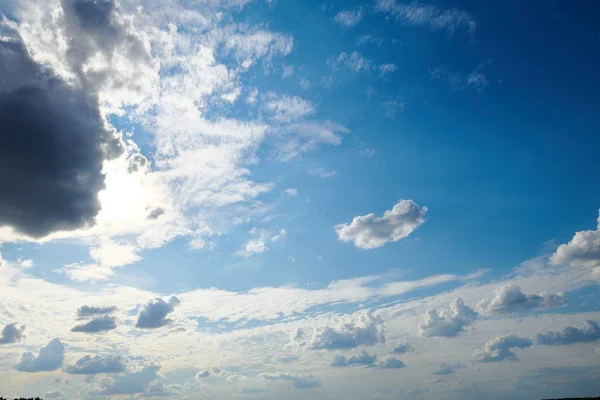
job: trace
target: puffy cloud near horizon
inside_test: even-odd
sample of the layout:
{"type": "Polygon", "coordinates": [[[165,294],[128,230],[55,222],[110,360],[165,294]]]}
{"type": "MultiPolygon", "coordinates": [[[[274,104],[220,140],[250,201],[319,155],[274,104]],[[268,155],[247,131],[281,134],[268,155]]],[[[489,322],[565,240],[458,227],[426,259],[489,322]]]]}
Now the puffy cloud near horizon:
{"type": "Polygon", "coordinates": [[[110,377],[100,380],[100,386],[90,391],[90,394],[103,396],[126,395],[130,395],[149,392],[153,383],[160,379],[158,372],[160,370],[160,366],[154,365],[149,366],[145,366],[140,370],[132,372],[127,372],[123,374],[110,377]]]}
{"type": "Polygon", "coordinates": [[[477,312],[468,306],[466,306],[461,298],[457,298],[450,303],[450,310],[446,310],[438,311],[434,309],[428,309],[425,314],[424,320],[418,325],[418,331],[422,336],[429,337],[455,337],[469,328],[475,321],[478,315],[477,312]]]}
{"type": "Polygon", "coordinates": [[[77,360],[74,365],[69,365],[65,368],[65,372],[69,374],[81,374],[90,375],[102,373],[119,373],[124,371],[125,367],[122,358],[118,356],[109,356],[105,357],[97,356],[91,357],[89,354],[77,360]]]}
{"type": "Polygon", "coordinates": [[[388,355],[376,363],[376,367],[382,369],[396,369],[405,368],[406,366],[404,362],[395,357],[391,355],[388,355]]]}
{"type": "Polygon", "coordinates": [[[316,388],[321,386],[321,382],[311,374],[309,375],[300,375],[295,373],[283,372],[276,372],[274,373],[263,373],[259,375],[264,378],[263,379],[272,381],[277,380],[284,380],[291,381],[296,389],[305,389],[316,388]]]}
{"type": "Polygon", "coordinates": [[[511,350],[514,348],[519,348],[523,349],[532,346],[533,343],[531,339],[522,337],[512,334],[510,335],[498,336],[488,341],[483,348],[475,351],[473,358],[475,362],[494,362],[501,361],[506,359],[515,361],[519,359],[517,357],[511,350]]]}
{"type": "Polygon", "coordinates": [[[139,315],[136,325],[137,328],[148,329],[153,329],[162,327],[171,323],[173,321],[165,317],[174,310],[174,308],[180,304],[179,298],[172,296],[167,303],[162,298],[155,298],[148,302],[143,308],[139,315]]]}
{"type": "Polygon", "coordinates": [[[65,348],[61,341],[57,338],[55,338],[46,345],[41,348],[37,357],[34,356],[32,352],[23,353],[21,360],[14,367],[17,371],[35,373],[33,372],[52,371],[59,369],[63,364],[65,352],[65,348]]]}
{"type": "Polygon", "coordinates": [[[484,311],[496,313],[508,313],[526,310],[536,308],[546,308],[559,306],[564,303],[564,298],[562,293],[551,294],[553,293],[543,292],[538,295],[530,295],[524,294],[518,286],[514,284],[507,284],[497,288],[494,298],[482,300],[477,306],[484,311]]]}
{"type": "Polygon", "coordinates": [[[599,216],[596,230],[589,230],[576,232],[573,238],[567,243],[559,246],[550,258],[551,265],[564,265],[574,267],[590,268],[600,278],[600,216],[599,216]]]}
{"type": "Polygon", "coordinates": [[[592,342],[600,339],[600,328],[597,322],[592,320],[587,320],[578,327],[572,326],[567,326],[561,331],[556,332],[552,331],[545,333],[537,333],[535,339],[536,344],[543,345],[566,345],[581,342],[592,342]]]}
{"type": "Polygon", "coordinates": [[[351,242],[357,247],[363,249],[372,249],[380,247],[389,242],[395,242],[407,237],[425,221],[424,216],[427,211],[427,207],[419,208],[419,206],[411,200],[400,200],[391,210],[387,210],[382,217],[375,217],[373,213],[362,216],[355,217],[350,224],[340,224],[335,227],[339,239],[345,242],[351,242]]]}
{"type": "Polygon", "coordinates": [[[411,352],[415,351],[414,350],[414,348],[409,344],[405,341],[404,341],[397,343],[394,347],[390,352],[390,353],[403,354],[411,352]]]}
{"type": "Polygon", "coordinates": [[[372,346],[376,344],[385,342],[382,319],[370,313],[364,313],[353,319],[348,322],[343,322],[338,326],[334,327],[328,326],[315,328],[309,333],[305,332],[302,328],[298,328],[292,335],[292,340],[297,342],[301,346],[305,346],[311,349],[318,350],[322,349],[329,350],[351,349],[360,346],[372,346]]]}
{"type": "Polygon", "coordinates": [[[377,360],[377,354],[370,354],[363,350],[359,354],[347,357],[343,355],[337,355],[334,360],[330,365],[334,367],[342,367],[355,366],[359,365],[362,366],[366,366],[374,364],[377,360]]]}
{"type": "Polygon", "coordinates": [[[457,369],[464,368],[466,367],[463,364],[459,363],[454,364],[450,364],[443,362],[441,362],[433,371],[432,373],[436,375],[445,375],[454,373],[457,369]]]}
{"type": "Polygon", "coordinates": [[[97,315],[107,314],[111,314],[117,310],[117,306],[90,306],[84,305],[79,307],[77,311],[77,317],[84,318],[97,315]]]}
{"type": "Polygon", "coordinates": [[[116,329],[117,325],[116,321],[117,321],[116,317],[107,315],[102,315],[102,316],[94,318],[89,321],[85,323],[74,326],[71,330],[73,332],[92,333],[106,331],[116,329]]]}
{"type": "Polygon", "coordinates": [[[25,336],[25,326],[19,326],[16,322],[14,323],[8,324],[2,329],[0,339],[0,344],[4,344],[17,343],[21,341],[25,336]]]}

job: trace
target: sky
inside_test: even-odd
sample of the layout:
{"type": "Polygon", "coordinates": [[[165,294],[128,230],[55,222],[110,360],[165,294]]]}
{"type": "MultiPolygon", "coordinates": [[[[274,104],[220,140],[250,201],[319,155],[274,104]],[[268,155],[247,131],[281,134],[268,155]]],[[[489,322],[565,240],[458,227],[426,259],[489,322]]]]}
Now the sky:
{"type": "Polygon", "coordinates": [[[161,0],[0,0],[0,397],[41,396],[47,399],[369,399],[523,399],[588,396],[600,394],[600,167],[598,134],[600,38],[597,17],[600,6],[593,2],[535,1],[465,1],[161,0]]]}

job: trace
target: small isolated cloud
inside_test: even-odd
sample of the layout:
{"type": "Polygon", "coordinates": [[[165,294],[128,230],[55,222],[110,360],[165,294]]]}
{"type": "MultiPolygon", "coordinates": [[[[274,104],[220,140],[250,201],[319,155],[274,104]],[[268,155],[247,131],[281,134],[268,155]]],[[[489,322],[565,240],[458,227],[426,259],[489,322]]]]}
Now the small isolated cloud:
{"type": "Polygon", "coordinates": [[[283,192],[284,194],[289,196],[292,197],[297,195],[298,194],[298,190],[293,188],[288,188],[290,189],[285,189],[283,192]]]}
{"type": "Polygon", "coordinates": [[[519,287],[514,284],[509,284],[501,286],[497,289],[494,298],[483,300],[477,307],[484,311],[495,313],[509,313],[526,310],[534,308],[546,308],[559,306],[564,304],[564,298],[562,293],[553,294],[546,292],[541,293],[538,295],[528,295],[523,293],[519,287]]]}
{"type": "Polygon", "coordinates": [[[384,64],[383,64],[378,67],[379,73],[380,76],[383,77],[396,71],[398,68],[395,64],[388,63],[384,64]]]}
{"type": "Polygon", "coordinates": [[[405,341],[402,341],[395,345],[393,349],[389,352],[392,352],[390,353],[403,354],[415,351],[414,350],[414,348],[409,344],[405,341]]]}
{"type": "Polygon", "coordinates": [[[572,267],[588,268],[597,272],[600,272],[600,216],[598,222],[597,229],[577,232],[569,243],[560,245],[550,259],[551,265],[562,265],[572,267]]]}
{"type": "Polygon", "coordinates": [[[467,79],[467,85],[468,85],[475,88],[478,92],[480,92],[484,91],[488,84],[489,83],[486,77],[481,71],[477,70],[476,70],[469,74],[469,75],[467,79]]]}
{"type": "Polygon", "coordinates": [[[363,350],[359,354],[348,357],[341,355],[337,355],[334,360],[331,364],[331,366],[336,367],[363,366],[368,366],[374,364],[377,360],[377,354],[370,354],[363,350]]]}
{"type": "Polygon", "coordinates": [[[266,245],[263,239],[259,239],[257,240],[252,240],[247,243],[244,249],[240,250],[236,252],[237,255],[242,256],[248,258],[253,255],[260,254],[264,253],[270,249],[266,245]]]}
{"type": "Polygon", "coordinates": [[[600,339],[600,328],[597,322],[592,320],[587,320],[580,327],[568,326],[559,332],[538,333],[535,338],[536,344],[543,345],[566,345],[581,342],[592,342],[600,339]]]}
{"type": "Polygon", "coordinates": [[[171,323],[173,321],[165,317],[170,313],[173,312],[175,307],[180,304],[179,298],[172,296],[167,303],[162,298],[155,298],[148,302],[143,308],[139,315],[138,320],[135,326],[138,328],[149,329],[153,329],[162,327],[171,323]]]}
{"type": "Polygon", "coordinates": [[[56,338],[52,340],[45,346],[41,348],[37,357],[34,356],[32,352],[23,353],[22,357],[19,363],[14,366],[17,371],[24,372],[30,372],[53,371],[59,369],[63,364],[65,351],[65,347],[59,339],[56,338]]]}
{"type": "Polygon", "coordinates": [[[53,399],[57,399],[64,398],[65,396],[65,394],[63,392],[56,390],[52,391],[45,392],[44,397],[45,398],[53,399]]]}
{"type": "Polygon", "coordinates": [[[277,380],[285,380],[293,382],[294,387],[298,389],[306,389],[320,387],[322,383],[312,375],[300,375],[295,373],[281,372],[277,372],[275,373],[263,373],[259,375],[264,378],[263,379],[272,381],[277,380]]]}
{"type": "Polygon", "coordinates": [[[29,259],[18,258],[18,264],[21,268],[26,269],[33,267],[34,263],[33,260],[29,259]]]}
{"type": "Polygon", "coordinates": [[[358,153],[359,155],[364,157],[371,158],[375,156],[376,152],[376,150],[375,149],[367,148],[366,149],[360,150],[358,153]]]}
{"type": "Polygon", "coordinates": [[[475,321],[478,315],[477,312],[468,306],[466,306],[461,298],[456,298],[450,305],[450,310],[446,310],[438,311],[434,309],[428,309],[425,314],[424,320],[418,325],[418,330],[421,335],[427,337],[455,337],[469,328],[475,321]]]}
{"type": "Polygon", "coordinates": [[[202,370],[196,374],[196,379],[205,379],[211,377],[225,378],[228,381],[237,381],[246,378],[246,377],[224,369],[220,367],[214,367],[202,370]]]}
{"type": "Polygon", "coordinates": [[[329,121],[301,121],[282,126],[278,131],[279,135],[277,144],[277,158],[281,161],[287,162],[299,156],[303,153],[317,148],[321,144],[327,144],[336,146],[342,143],[342,135],[350,131],[342,125],[329,121]]]}
{"type": "Polygon", "coordinates": [[[84,306],[79,307],[77,311],[77,316],[81,318],[86,318],[92,316],[107,314],[111,314],[117,310],[117,306],[111,306],[101,307],[82,305],[84,306]]]}
{"type": "Polygon", "coordinates": [[[526,338],[515,335],[508,335],[504,336],[498,336],[486,342],[484,348],[476,350],[474,357],[475,362],[492,362],[501,361],[507,359],[515,361],[518,359],[511,349],[516,348],[521,348],[521,349],[529,347],[533,344],[531,339],[526,338]]]}
{"type": "Polygon", "coordinates": [[[4,344],[17,343],[21,341],[25,337],[24,332],[25,334],[25,326],[20,326],[16,323],[7,324],[2,330],[0,338],[0,344],[4,344]]]}
{"type": "Polygon", "coordinates": [[[316,169],[312,169],[307,172],[311,175],[313,175],[318,176],[322,178],[330,178],[336,175],[338,171],[334,170],[328,170],[324,168],[321,167],[316,169]]]}
{"type": "Polygon", "coordinates": [[[376,367],[382,369],[397,369],[406,367],[405,363],[402,361],[391,355],[388,355],[376,363],[376,367]]]}
{"type": "Polygon", "coordinates": [[[477,27],[477,23],[474,17],[467,12],[457,9],[441,10],[434,6],[417,2],[411,2],[410,4],[400,3],[395,0],[377,0],[376,7],[377,11],[390,14],[397,22],[404,25],[427,26],[433,30],[444,30],[451,34],[460,28],[465,30],[470,34],[474,33],[477,27]]]}
{"type": "Polygon", "coordinates": [[[334,17],[334,21],[338,24],[348,27],[352,27],[357,25],[363,17],[363,13],[361,9],[357,10],[347,10],[338,12],[334,17]]]}
{"type": "Polygon", "coordinates": [[[160,367],[154,365],[152,366],[144,366],[141,370],[133,372],[129,372],[112,377],[108,377],[100,381],[100,387],[90,391],[90,394],[95,395],[107,396],[120,395],[130,395],[138,393],[142,393],[150,391],[152,384],[156,382],[160,377],[158,373],[160,367]]]}
{"type": "Polygon", "coordinates": [[[91,357],[90,355],[86,355],[78,360],[74,365],[70,365],[65,368],[65,372],[69,374],[83,374],[87,375],[103,373],[119,373],[124,371],[125,367],[122,359],[118,356],[109,356],[105,357],[97,356],[91,357]]]}
{"type": "Polygon", "coordinates": [[[335,226],[336,231],[339,239],[345,242],[352,242],[357,247],[363,249],[372,249],[381,247],[388,242],[395,242],[407,237],[425,221],[424,216],[427,211],[427,207],[419,208],[419,206],[411,200],[400,200],[391,210],[387,210],[382,217],[376,217],[373,213],[362,216],[355,217],[351,223],[341,224],[335,226]]]}
{"type": "Polygon", "coordinates": [[[381,318],[377,317],[370,313],[366,313],[354,318],[348,322],[343,322],[339,326],[335,327],[314,328],[310,334],[299,328],[295,331],[292,337],[300,346],[304,346],[316,350],[323,349],[330,350],[355,348],[359,346],[372,346],[376,344],[385,342],[385,338],[381,318]]]}
{"type": "Polygon", "coordinates": [[[287,235],[287,231],[285,229],[281,229],[280,232],[273,236],[271,240],[274,242],[276,242],[281,239],[287,235]]]}
{"type": "Polygon", "coordinates": [[[465,368],[463,364],[459,363],[454,364],[450,364],[443,362],[441,362],[438,367],[435,368],[432,373],[436,375],[443,375],[452,374],[458,369],[465,368]]]}
{"type": "Polygon", "coordinates": [[[71,329],[72,332],[93,333],[106,331],[116,329],[117,325],[116,317],[107,315],[103,315],[99,317],[96,317],[85,323],[76,326],[71,329]]]}
{"type": "Polygon", "coordinates": [[[371,61],[363,57],[360,53],[355,51],[349,54],[345,52],[340,53],[338,57],[333,61],[329,63],[335,68],[339,67],[340,65],[344,66],[354,72],[371,72],[374,68],[374,67],[371,61]]]}

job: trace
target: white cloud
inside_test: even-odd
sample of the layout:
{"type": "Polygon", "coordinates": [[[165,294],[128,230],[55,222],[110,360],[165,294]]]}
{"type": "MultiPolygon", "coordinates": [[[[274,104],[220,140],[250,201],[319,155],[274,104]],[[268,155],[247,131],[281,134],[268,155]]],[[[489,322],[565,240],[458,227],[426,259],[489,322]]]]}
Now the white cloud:
{"type": "Polygon", "coordinates": [[[202,370],[196,374],[196,379],[205,379],[211,377],[216,377],[223,378],[230,382],[241,380],[246,378],[245,376],[229,371],[219,367],[214,367],[202,370]]]}
{"type": "Polygon", "coordinates": [[[248,258],[256,254],[260,254],[264,253],[270,249],[265,245],[265,242],[261,239],[256,240],[252,240],[248,242],[243,250],[239,250],[236,254],[248,258]]]}
{"type": "Polygon", "coordinates": [[[563,265],[578,268],[585,268],[600,274],[600,216],[598,219],[598,226],[596,230],[589,230],[577,232],[569,243],[560,245],[555,252],[550,258],[551,265],[563,265]]]}
{"type": "Polygon", "coordinates": [[[328,170],[322,167],[317,168],[309,170],[308,172],[311,176],[312,175],[318,176],[322,178],[330,178],[336,175],[338,171],[334,170],[328,170]]]}
{"type": "Polygon", "coordinates": [[[388,355],[385,357],[376,364],[377,368],[386,369],[397,369],[406,367],[405,363],[402,361],[391,355],[388,355]]]}
{"type": "Polygon", "coordinates": [[[415,2],[409,4],[399,3],[395,0],[377,0],[376,9],[380,12],[388,13],[396,19],[399,23],[407,25],[420,25],[427,26],[434,30],[445,30],[451,34],[458,28],[464,29],[469,33],[474,33],[477,27],[477,23],[473,16],[466,12],[458,9],[441,10],[432,5],[415,2]]]}
{"type": "Polygon", "coordinates": [[[385,101],[381,103],[382,106],[387,116],[392,117],[405,111],[407,104],[406,102],[401,102],[393,100],[389,100],[391,101],[385,101]]]}
{"type": "Polygon", "coordinates": [[[287,65],[283,67],[282,72],[282,78],[287,78],[293,76],[294,72],[294,66],[288,65],[287,65]]]}
{"type": "Polygon", "coordinates": [[[378,68],[380,76],[383,77],[396,71],[398,68],[395,64],[387,63],[379,66],[378,68]]]}
{"type": "Polygon", "coordinates": [[[414,348],[409,344],[405,341],[404,341],[397,343],[390,352],[392,353],[401,354],[409,353],[414,351],[414,348]]]}
{"type": "Polygon", "coordinates": [[[600,339],[600,327],[596,321],[591,320],[587,320],[579,327],[571,326],[565,327],[562,331],[558,332],[553,331],[542,334],[543,333],[538,333],[535,338],[536,344],[543,345],[564,345],[581,342],[592,342],[600,339]]]}
{"type": "Polygon", "coordinates": [[[477,70],[476,70],[469,74],[469,75],[467,79],[467,85],[473,86],[476,90],[480,92],[484,91],[488,84],[489,83],[485,75],[481,72],[477,70]]]}
{"type": "Polygon", "coordinates": [[[336,231],[339,239],[345,242],[352,242],[356,247],[364,249],[372,249],[380,247],[384,245],[388,242],[394,242],[406,238],[418,227],[425,221],[424,216],[427,211],[427,207],[419,208],[419,206],[411,200],[400,200],[391,210],[387,210],[382,217],[375,217],[373,213],[362,216],[355,217],[351,223],[341,224],[335,226],[336,231]]]}
{"type": "Polygon", "coordinates": [[[41,348],[37,357],[30,352],[23,353],[20,362],[13,367],[20,372],[30,372],[53,371],[61,367],[64,360],[65,349],[61,341],[57,338],[52,340],[45,346],[41,348]]]}
{"type": "Polygon", "coordinates": [[[29,259],[20,258],[17,260],[21,268],[27,269],[33,267],[34,263],[33,260],[29,259]]]}
{"type": "Polygon", "coordinates": [[[334,21],[339,24],[348,27],[352,27],[357,25],[363,17],[363,13],[361,9],[356,10],[346,10],[338,12],[334,17],[334,21]]]}
{"type": "Polygon", "coordinates": [[[311,121],[303,121],[285,125],[274,130],[277,135],[278,142],[276,144],[278,152],[277,158],[281,161],[289,161],[300,156],[301,154],[314,149],[322,144],[326,144],[336,146],[342,143],[342,134],[349,133],[348,129],[341,125],[330,121],[321,122],[311,121]]]}
{"type": "Polygon", "coordinates": [[[296,196],[298,194],[298,190],[293,188],[289,188],[284,190],[284,194],[285,194],[291,197],[296,196]]]}
{"type": "Polygon", "coordinates": [[[486,342],[484,348],[476,350],[474,354],[474,360],[478,362],[490,362],[501,361],[506,359],[513,360],[519,360],[512,351],[513,348],[526,348],[531,346],[532,342],[530,339],[521,337],[516,335],[507,335],[505,336],[498,336],[486,342]]]}
{"type": "Polygon", "coordinates": [[[519,287],[514,284],[505,284],[497,289],[494,297],[490,299],[485,299],[478,304],[478,308],[484,311],[497,313],[522,311],[534,308],[544,308],[560,306],[564,303],[563,293],[552,294],[547,292],[540,293],[539,295],[527,295],[523,293],[519,287]]]}
{"type": "Polygon", "coordinates": [[[294,387],[298,389],[307,389],[319,387],[321,386],[321,382],[312,375],[299,375],[295,373],[283,372],[278,372],[274,373],[262,373],[260,376],[267,380],[285,380],[293,382],[294,387]]]}
{"type": "Polygon", "coordinates": [[[100,386],[90,391],[90,394],[95,395],[107,396],[122,395],[129,395],[139,393],[144,393],[149,391],[153,383],[160,379],[158,372],[160,368],[159,366],[152,365],[150,366],[144,366],[140,371],[128,372],[120,375],[110,376],[100,381],[100,386]]]}
{"type": "Polygon", "coordinates": [[[377,354],[370,354],[363,350],[359,354],[348,357],[341,355],[337,355],[334,360],[331,364],[331,366],[336,367],[363,366],[369,366],[373,364],[377,361],[377,354]]]}
{"type": "Polygon", "coordinates": [[[78,360],[72,365],[65,366],[65,372],[69,374],[81,374],[90,375],[102,373],[118,373],[123,372],[125,368],[124,361],[120,356],[108,356],[104,357],[98,356],[91,357],[90,355],[86,355],[78,360]]]}
{"type": "Polygon", "coordinates": [[[428,309],[425,314],[424,320],[418,325],[418,331],[422,336],[429,337],[455,337],[469,328],[475,321],[477,317],[477,313],[471,308],[465,305],[461,298],[456,298],[450,305],[450,310],[446,310],[438,311],[434,309],[428,309]]]}
{"type": "Polygon", "coordinates": [[[68,264],[62,269],[56,271],[64,273],[72,280],[78,282],[90,281],[92,282],[108,280],[114,273],[111,267],[102,267],[97,265],[91,264],[88,265],[80,263],[68,264]]]}
{"type": "Polygon", "coordinates": [[[289,256],[289,260],[291,263],[295,263],[296,261],[296,260],[293,256],[289,256]]]}
{"type": "Polygon", "coordinates": [[[376,152],[376,150],[375,149],[367,148],[366,149],[360,150],[358,153],[359,155],[364,157],[371,158],[375,156],[376,152]]]}
{"type": "Polygon", "coordinates": [[[315,109],[314,105],[307,101],[299,97],[286,95],[280,96],[271,93],[266,96],[266,100],[263,105],[264,111],[272,117],[276,121],[282,123],[288,123],[301,120],[314,113],[315,109]]]}
{"type": "Polygon", "coordinates": [[[354,72],[370,72],[374,68],[372,62],[364,57],[358,52],[355,51],[350,54],[342,52],[333,63],[334,67],[341,65],[343,65],[354,72]]]}
{"type": "Polygon", "coordinates": [[[96,261],[101,267],[107,267],[112,268],[127,265],[141,260],[141,257],[137,254],[137,250],[134,245],[117,243],[109,238],[105,237],[100,239],[98,245],[90,249],[90,257],[96,261]]]}
{"type": "Polygon", "coordinates": [[[281,239],[287,235],[287,231],[285,229],[281,229],[279,233],[273,236],[271,240],[274,242],[276,242],[281,239]]]}

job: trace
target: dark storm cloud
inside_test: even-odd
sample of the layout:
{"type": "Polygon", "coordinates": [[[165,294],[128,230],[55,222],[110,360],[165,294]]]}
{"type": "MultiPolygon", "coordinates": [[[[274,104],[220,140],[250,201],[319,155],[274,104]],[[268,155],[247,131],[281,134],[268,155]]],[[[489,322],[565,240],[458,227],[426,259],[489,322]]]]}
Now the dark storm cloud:
{"type": "Polygon", "coordinates": [[[160,298],[156,298],[152,300],[145,305],[140,313],[136,326],[138,328],[154,329],[164,326],[172,322],[171,320],[166,318],[168,314],[174,311],[174,307],[180,304],[180,301],[175,296],[171,296],[168,303],[160,298]]]}
{"type": "Polygon", "coordinates": [[[77,311],[77,316],[81,318],[90,317],[90,316],[106,314],[110,314],[116,311],[117,307],[113,306],[107,307],[99,307],[83,305],[77,311]]]}
{"type": "Polygon", "coordinates": [[[2,330],[0,338],[0,344],[4,344],[15,343],[20,342],[24,335],[25,330],[25,326],[18,326],[16,322],[11,324],[7,324],[2,330]]]}
{"type": "Polygon", "coordinates": [[[65,368],[65,372],[69,374],[84,374],[86,375],[102,373],[119,373],[124,371],[125,367],[122,359],[118,356],[112,356],[102,357],[98,356],[92,357],[90,355],[86,355],[78,360],[74,365],[70,365],[65,368]]]}
{"type": "Polygon", "coordinates": [[[42,237],[55,231],[70,230],[92,225],[100,207],[97,194],[104,186],[104,176],[101,171],[104,159],[118,156],[122,151],[121,143],[112,130],[108,130],[99,112],[96,95],[67,84],[47,67],[43,67],[32,59],[18,36],[12,32],[12,38],[1,37],[0,42],[0,184],[2,188],[0,199],[0,226],[7,225],[31,237],[42,237]]]}
{"type": "Polygon", "coordinates": [[[44,347],[41,348],[38,356],[36,357],[30,352],[23,353],[21,360],[18,364],[14,366],[15,369],[22,372],[30,372],[53,371],[61,367],[64,360],[65,349],[61,341],[57,338],[55,338],[44,347]]]}
{"type": "Polygon", "coordinates": [[[89,322],[82,324],[76,326],[71,329],[72,332],[77,332],[92,333],[111,330],[117,328],[116,318],[108,315],[104,315],[90,320],[89,322]]]}

